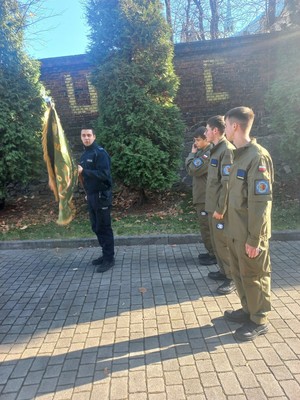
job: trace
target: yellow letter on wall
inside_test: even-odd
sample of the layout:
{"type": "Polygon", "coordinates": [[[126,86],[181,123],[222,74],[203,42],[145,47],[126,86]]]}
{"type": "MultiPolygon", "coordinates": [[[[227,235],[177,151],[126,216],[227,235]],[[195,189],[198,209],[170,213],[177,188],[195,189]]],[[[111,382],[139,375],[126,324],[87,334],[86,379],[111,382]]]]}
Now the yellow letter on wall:
{"type": "Polygon", "coordinates": [[[64,77],[70,105],[70,107],[74,114],[92,113],[96,113],[98,112],[97,101],[97,94],[96,90],[92,84],[90,82],[88,74],[86,77],[88,86],[88,87],[91,103],[90,105],[77,105],[76,99],[75,96],[73,83],[71,75],[68,74],[64,76],[64,77]]]}
{"type": "Polygon", "coordinates": [[[229,99],[229,95],[228,92],[214,92],[213,83],[213,79],[212,72],[211,68],[214,66],[220,66],[225,64],[226,63],[222,60],[204,60],[203,64],[204,68],[204,78],[206,93],[206,98],[208,102],[212,102],[221,101],[229,99]]]}

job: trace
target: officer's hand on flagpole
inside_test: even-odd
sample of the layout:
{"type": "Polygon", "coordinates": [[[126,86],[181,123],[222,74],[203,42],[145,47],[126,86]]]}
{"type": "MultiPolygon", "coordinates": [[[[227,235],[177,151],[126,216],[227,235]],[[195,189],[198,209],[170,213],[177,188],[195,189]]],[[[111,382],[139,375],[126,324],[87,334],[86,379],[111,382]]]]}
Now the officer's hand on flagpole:
{"type": "Polygon", "coordinates": [[[78,165],[78,173],[79,175],[82,174],[83,169],[81,165],[78,165]]]}

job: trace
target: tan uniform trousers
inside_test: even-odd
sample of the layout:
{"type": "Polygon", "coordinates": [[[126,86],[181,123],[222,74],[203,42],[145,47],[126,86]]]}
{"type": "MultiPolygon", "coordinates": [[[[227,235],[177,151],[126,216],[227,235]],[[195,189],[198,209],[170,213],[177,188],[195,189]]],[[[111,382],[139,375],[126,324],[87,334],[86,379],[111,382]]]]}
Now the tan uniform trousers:
{"type": "Polygon", "coordinates": [[[209,212],[208,215],[209,225],[211,237],[211,240],[215,256],[216,256],[218,265],[221,273],[225,275],[228,279],[232,279],[230,264],[230,258],[228,246],[227,241],[227,237],[224,231],[224,220],[218,220],[212,217],[213,213],[209,212]]]}
{"type": "Polygon", "coordinates": [[[205,210],[205,203],[200,203],[195,205],[200,227],[200,231],[202,240],[205,247],[210,256],[214,256],[214,252],[211,240],[210,230],[209,227],[208,214],[205,210]]]}
{"type": "Polygon", "coordinates": [[[232,277],[233,277],[243,310],[250,314],[250,319],[257,324],[265,324],[267,321],[267,315],[271,308],[271,303],[270,299],[271,295],[271,269],[269,247],[269,241],[262,241],[259,246],[261,250],[259,254],[256,258],[252,259],[247,256],[245,252],[245,243],[234,239],[228,239],[228,244],[230,253],[232,277]]]}

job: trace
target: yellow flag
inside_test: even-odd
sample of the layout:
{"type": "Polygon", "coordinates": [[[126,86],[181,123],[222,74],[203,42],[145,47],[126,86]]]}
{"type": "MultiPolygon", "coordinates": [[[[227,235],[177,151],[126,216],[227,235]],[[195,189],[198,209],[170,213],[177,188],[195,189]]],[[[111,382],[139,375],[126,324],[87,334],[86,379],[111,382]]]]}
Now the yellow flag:
{"type": "Polygon", "coordinates": [[[74,189],[77,184],[78,172],[77,166],[74,161],[70,152],[69,146],[54,105],[50,103],[45,118],[45,122],[43,130],[43,138],[42,138],[44,157],[47,167],[49,179],[49,188],[53,191],[55,198],[59,203],[59,214],[57,224],[62,225],[66,225],[71,222],[73,215],[73,208],[72,201],[74,189]]]}

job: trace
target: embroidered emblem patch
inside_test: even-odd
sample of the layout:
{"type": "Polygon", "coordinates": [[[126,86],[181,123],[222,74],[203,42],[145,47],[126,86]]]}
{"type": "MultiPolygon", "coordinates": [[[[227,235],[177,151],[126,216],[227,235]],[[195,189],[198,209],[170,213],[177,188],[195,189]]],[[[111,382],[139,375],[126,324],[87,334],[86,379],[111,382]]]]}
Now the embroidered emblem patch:
{"type": "Polygon", "coordinates": [[[269,181],[265,180],[256,180],[255,183],[255,194],[259,195],[270,194],[270,188],[269,181]]]}
{"type": "Polygon", "coordinates": [[[217,222],[216,227],[218,230],[223,230],[224,228],[224,224],[222,223],[218,223],[217,222]]]}
{"type": "Polygon", "coordinates": [[[216,159],[211,159],[210,164],[211,166],[216,167],[218,166],[218,160],[216,159]]]}
{"type": "Polygon", "coordinates": [[[265,172],[266,170],[266,166],[261,165],[261,166],[258,167],[259,172],[265,172]]]}
{"type": "Polygon", "coordinates": [[[230,172],[231,165],[229,163],[228,165],[224,165],[223,168],[223,174],[224,176],[228,176],[230,172]]]}
{"type": "Polygon", "coordinates": [[[201,166],[203,164],[203,160],[200,158],[195,158],[193,161],[194,166],[197,167],[201,166]]]}
{"type": "Polygon", "coordinates": [[[207,154],[203,154],[202,158],[207,159],[208,157],[208,155],[207,154]]]}
{"type": "Polygon", "coordinates": [[[201,211],[200,214],[202,216],[206,216],[207,214],[207,212],[205,211],[201,211]]]}
{"type": "Polygon", "coordinates": [[[247,172],[245,170],[239,169],[238,168],[236,176],[238,179],[245,180],[247,176],[247,172]]]}

